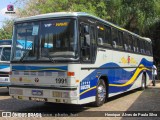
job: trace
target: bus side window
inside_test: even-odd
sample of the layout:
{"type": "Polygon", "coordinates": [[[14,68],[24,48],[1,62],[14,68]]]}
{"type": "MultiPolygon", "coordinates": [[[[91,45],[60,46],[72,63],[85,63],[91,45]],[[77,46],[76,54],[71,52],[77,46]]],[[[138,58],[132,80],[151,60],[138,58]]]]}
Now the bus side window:
{"type": "Polygon", "coordinates": [[[107,26],[105,26],[105,37],[103,45],[106,47],[111,47],[109,48],[113,47],[111,45],[111,27],[107,26]]]}
{"type": "Polygon", "coordinates": [[[128,45],[129,47],[129,51],[133,51],[133,42],[132,35],[129,35],[128,45]]]}
{"type": "Polygon", "coordinates": [[[124,51],[123,42],[123,32],[119,31],[118,34],[119,40],[118,38],[119,42],[119,48],[123,49],[124,51]]]}
{"type": "Polygon", "coordinates": [[[82,60],[85,61],[90,61],[91,59],[90,42],[92,42],[90,40],[90,36],[89,31],[90,33],[89,29],[90,29],[88,24],[81,23],[83,24],[79,25],[81,26],[80,29],[80,35],[81,49],[82,60]]]}
{"type": "Polygon", "coordinates": [[[124,47],[125,51],[128,51],[129,47],[128,49],[129,45],[128,47],[128,41],[129,37],[127,33],[124,33],[123,37],[124,35],[123,39],[124,38],[123,42],[124,40],[124,47]]]}
{"type": "Polygon", "coordinates": [[[140,47],[140,52],[141,54],[145,54],[144,46],[144,42],[141,38],[139,41],[140,45],[139,43],[140,47]]]}
{"type": "Polygon", "coordinates": [[[127,33],[124,33],[124,47],[125,51],[133,51],[133,44],[132,46],[133,43],[132,36],[127,33]]]}
{"type": "Polygon", "coordinates": [[[150,47],[149,42],[146,42],[146,48],[145,46],[146,50],[146,54],[148,55],[152,54],[150,52],[150,47]]]}
{"type": "Polygon", "coordinates": [[[100,23],[97,27],[98,35],[98,45],[103,46],[104,45],[104,41],[105,31],[104,26],[101,24],[100,23]]]}
{"type": "Polygon", "coordinates": [[[112,42],[113,48],[119,49],[123,49],[122,40],[123,42],[123,34],[120,30],[119,32],[118,29],[114,28],[112,28],[112,42]]]}
{"type": "Polygon", "coordinates": [[[140,51],[140,47],[139,40],[140,39],[136,38],[137,45],[137,49],[136,49],[139,54],[140,51]]]}
{"type": "Polygon", "coordinates": [[[118,42],[119,41],[118,38],[118,30],[114,28],[112,28],[112,42],[113,48],[117,48],[118,42]]]}

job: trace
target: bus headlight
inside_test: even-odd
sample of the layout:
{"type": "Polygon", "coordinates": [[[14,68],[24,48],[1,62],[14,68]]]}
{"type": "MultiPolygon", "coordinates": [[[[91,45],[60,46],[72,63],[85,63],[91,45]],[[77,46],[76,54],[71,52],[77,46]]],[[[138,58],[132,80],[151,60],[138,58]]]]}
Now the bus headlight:
{"type": "Polygon", "coordinates": [[[77,95],[77,91],[72,91],[68,92],[63,92],[62,96],[63,98],[67,98],[76,97],[77,95]]]}
{"type": "Polygon", "coordinates": [[[62,92],[57,91],[53,91],[52,93],[53,97],[67,98],[76,97],[77,96],[77,92],[76,91],[62,92]]]}
{"type": "Polygon", "coordinates": [[[23,95],[23,90],[21,89],[14,89],[10,88],[9,93],[12,94],[19,95],[23,95]]]}

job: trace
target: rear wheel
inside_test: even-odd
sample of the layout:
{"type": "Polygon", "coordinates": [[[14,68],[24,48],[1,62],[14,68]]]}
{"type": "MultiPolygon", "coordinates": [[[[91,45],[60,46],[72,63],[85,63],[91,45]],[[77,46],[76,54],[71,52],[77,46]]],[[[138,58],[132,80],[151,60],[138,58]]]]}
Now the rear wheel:
{"type": "Polygon", "coordinates": [[[146,77],[143,73],[142,77],[141,90],[145,90],[146,88],[146,77]]]}
{"type": "Polygon", "coordinates": [[[98,82],[97,88],[96,91],[96,101],[92,104],[94,104],[94,106],[98,107],[103,105],[106,99],[106,95],[107,95],[106,91],[106,87],[105,83],[103,79],[100,79],[98,82]]]}

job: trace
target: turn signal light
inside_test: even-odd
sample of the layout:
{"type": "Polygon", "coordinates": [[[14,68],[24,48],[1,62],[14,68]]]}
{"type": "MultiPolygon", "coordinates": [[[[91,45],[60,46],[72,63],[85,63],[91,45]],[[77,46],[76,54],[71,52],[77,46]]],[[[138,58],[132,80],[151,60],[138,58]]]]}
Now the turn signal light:
{"type": "Polygon", "coordinates": [[[74,72],[68,72],[68,76],[74,76],[75,75],[74,72]]]}
{"type": "Polygon", "coordinates": [[[10,70],[9,75],[12,75],[12,71],[11,72],[10,70]]]}

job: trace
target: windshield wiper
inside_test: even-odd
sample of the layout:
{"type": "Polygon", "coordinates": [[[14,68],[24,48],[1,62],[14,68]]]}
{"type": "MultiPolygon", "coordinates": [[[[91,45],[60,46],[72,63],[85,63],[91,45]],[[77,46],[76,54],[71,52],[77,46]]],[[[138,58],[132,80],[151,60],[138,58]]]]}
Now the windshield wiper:
{"type": "Polygon", "coordinates": [[[25,49],[27,50],[23,55],[20,60],[21,63],[23,60],[29,52],[31,47],[32,47],[32,43],[25,49]]]}
{"type": "Polygon", "coordinates": [[[46,53],[46,55],[52,63],[55,63],[55,60],[51,57],[46,49],[44,49],[41,51],[46,53]]]}

